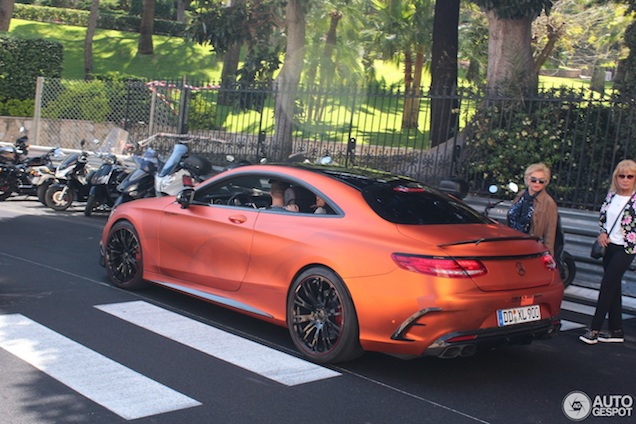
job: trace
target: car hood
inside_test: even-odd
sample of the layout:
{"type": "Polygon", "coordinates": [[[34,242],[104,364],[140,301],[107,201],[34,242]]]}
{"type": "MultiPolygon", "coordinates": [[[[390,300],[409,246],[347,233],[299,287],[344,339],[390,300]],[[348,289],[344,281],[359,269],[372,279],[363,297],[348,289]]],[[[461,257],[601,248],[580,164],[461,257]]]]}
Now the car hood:
{"type": "Polygon", "coordinates": [[[438,253],[455,258],[468,258],[479,259],[486,267],[488,274],[472,278],[476,285],[485,291],[509,290],[536,287],[551,284],[558,276],[558,272],[547,268],[541,256],[548,249],[535,237],[531,237],[502,225],[492,224],[468,224],[460,225],[416,226],[398,225],[398,231],[404,235],[425,243],[438,246],[438,253]]]}

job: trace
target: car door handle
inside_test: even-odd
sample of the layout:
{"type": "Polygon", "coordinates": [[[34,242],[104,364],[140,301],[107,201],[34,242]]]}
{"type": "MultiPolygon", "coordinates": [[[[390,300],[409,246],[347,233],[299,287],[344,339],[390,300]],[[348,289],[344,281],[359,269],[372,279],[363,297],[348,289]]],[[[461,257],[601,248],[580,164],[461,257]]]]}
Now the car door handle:
{"type": "Polygon", "coordinates": [[[229,217],[229,221],[236,224],[241,224],[246,222],[247,221],[247,217],[244,215],[232,215],[229,217]]]}

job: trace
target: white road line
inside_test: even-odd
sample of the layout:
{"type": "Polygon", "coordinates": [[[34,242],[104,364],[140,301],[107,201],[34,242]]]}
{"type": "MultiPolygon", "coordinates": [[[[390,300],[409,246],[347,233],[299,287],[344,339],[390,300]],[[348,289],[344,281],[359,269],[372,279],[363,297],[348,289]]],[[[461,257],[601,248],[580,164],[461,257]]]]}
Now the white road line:
{"type": "MultiPolygon", "coordinates": [[[[584,314],[589,316],[593,316],[595,312],[595,307],[593,306],[586,305],[564,300],[561,305],[561,309],[573,312],[584,314]]],[[[623,319],[627,319],[634,318],[634,316],[629,314],[623,313],[622,316],[623,319]]]]}
{"type": "Polygon", "coordinates": [[[201,405],[201,403],[144,376],[46,327],[19,314],[0,315],[0,347],[47,374],[86,397],[124,418],[130,420],[167,412],[201,405]]]}
{"type": "Polygon", "coordinates": [[[576,322],[574,322],[566,320],[561,320],[561,326],[560,331],[566,331],[586,327],[586,325],[576,322]]]}
{"type": "Polygon", "coordinates": [[[133,301],[113,304],[98,305],[94,307],[121,319],[227,362],[288,386],[292,386],[342,375],[337,372],[320,366],[232,334],[226,332],[143,301],[133,301]]]}

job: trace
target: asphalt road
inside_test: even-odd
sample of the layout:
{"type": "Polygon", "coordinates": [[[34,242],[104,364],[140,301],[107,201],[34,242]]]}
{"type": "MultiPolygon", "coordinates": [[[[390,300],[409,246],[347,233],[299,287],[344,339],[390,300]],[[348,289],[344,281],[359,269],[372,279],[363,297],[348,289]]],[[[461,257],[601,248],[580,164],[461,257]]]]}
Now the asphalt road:
{"type": "Polygon", "coordinates": [[[131,421],[142,423],[562,423],[572,422],[562,408],[577,419],[590,412],[584,423],[635,423],[632,407],[636,391],[632,376],[636,365],[636,318],[625,313],[626,343],[589,346],[577,340],[593,311],[593,299],[571,298],[563,304],[564,329],[556,339],[487,352],[474,357],[449,360],[426,358],[407,361],[369,352],[357,361],[324,368],[299,359],[286,330],[158,287],[132,293],[112,287],[98,261],[98,241],[106,216],[84,217],[82,203],[68,212],[55,212],[34,201],[13,198],[0,204],[0,423],[115,423],[131,421]],[[607,408],[598,408],[598,401],[605,401],[607,408]]]}

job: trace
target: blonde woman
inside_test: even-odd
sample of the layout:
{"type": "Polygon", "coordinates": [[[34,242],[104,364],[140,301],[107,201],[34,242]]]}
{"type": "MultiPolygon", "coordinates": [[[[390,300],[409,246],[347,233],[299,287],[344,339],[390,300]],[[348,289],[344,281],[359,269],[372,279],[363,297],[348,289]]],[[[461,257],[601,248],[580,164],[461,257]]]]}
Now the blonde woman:
{"type": "Polygon", "coordinates": [[[536,163],[528,166],[524,173],[524,181],[527,188],[516,196],[507,216],[508,226],[528,234],[539,237],[554,257],[554,251],[558,220],[558,210],[555,200],[544,190],[550,181],[551,175],[550,169],[543,163],[536,163]]]}
{"type": "Polygon", "coordinates": [[[606,248],[603,260],[604,273],[601,281],[599,294],[595,314],[591,323],[591,327],[584,335],[580,336],[580,340],[588,344],[595,344],[599,342],[610,342],[621,343],[625,340],[622,325],[622,298],[621,281],[624,274],[631,264],[636,253],[636,206],[636,163],[632,160],[624,160],[618,163],[613,173],[610,189],[600,209],[599,221],[600,233],[597,239],[600,245],[606,248]],[[601,331],[607,313],[609,332],[601,331]]]}

